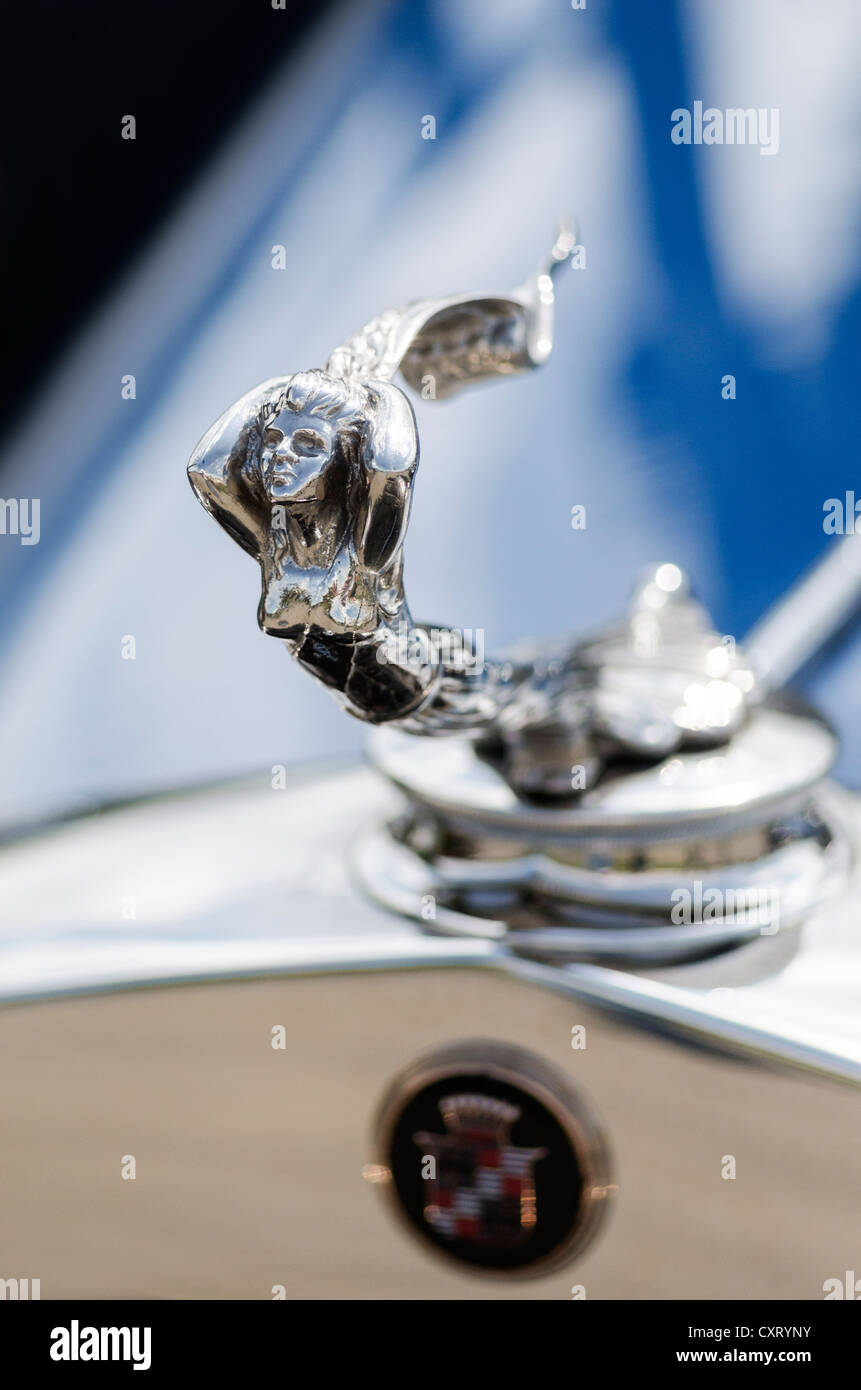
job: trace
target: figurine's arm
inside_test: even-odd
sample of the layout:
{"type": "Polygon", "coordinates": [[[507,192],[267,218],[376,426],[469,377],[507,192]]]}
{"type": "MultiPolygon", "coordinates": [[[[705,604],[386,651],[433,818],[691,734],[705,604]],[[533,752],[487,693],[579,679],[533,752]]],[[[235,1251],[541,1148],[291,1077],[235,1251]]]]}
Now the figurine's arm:
{"type": "Polygon", "coordinates": [[[250,434],[259,413],[266,401],[274,399],[285,389],[289,378],[281,377],[267,380],[248,392],[214,423],[197,444],[188,466],[189,481],[202,504],[227,532],[254,558],[259,559],[268,520],[264,505],[255,501],[247,486],[242,485],[241,472],[245,466],[250,434]]]}
{"type": "Polygon", "coordinates": [[[391,385],[374,382],[367,387],[370,407],[368,423],[360,451],[366,486],[363,503],[357,515],[354,534],[355,549],[360,563],[382,575],[393,564],[400,552],[408,525],[412,484],[418,464],[419,452],[415,419],[411,405],[403,393],[391,385]]]}

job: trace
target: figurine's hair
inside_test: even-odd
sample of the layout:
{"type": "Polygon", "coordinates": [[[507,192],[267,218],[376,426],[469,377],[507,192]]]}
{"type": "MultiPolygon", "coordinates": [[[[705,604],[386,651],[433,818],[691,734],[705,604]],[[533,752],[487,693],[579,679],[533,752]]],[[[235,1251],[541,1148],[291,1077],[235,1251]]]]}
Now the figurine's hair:
{"type": "Polygon", "coordinates": [[[264,403],[248,429],[244,466],[242,470],[245,483],[255,495],[260,495],[261,483],[259,470],[260,454],[266,430],[284,410],[317,415],[335,423],[341,431],[357,430],[367,416],[368,406],[365,394],[360,387],[318,369],[298,373],[290,377],[285,388],[277,395],[264,403]]]}
{"type": "Polygon", "coordinates": [[[363,392],[353,384],[317,369],[298,373],[291,377],[286,388],[276,400],[270,403],[271,414],[267,424],[286,408],[296,411],[319,415],[331,420],[353,423],[367,411],[367,403],[363,392]]]}

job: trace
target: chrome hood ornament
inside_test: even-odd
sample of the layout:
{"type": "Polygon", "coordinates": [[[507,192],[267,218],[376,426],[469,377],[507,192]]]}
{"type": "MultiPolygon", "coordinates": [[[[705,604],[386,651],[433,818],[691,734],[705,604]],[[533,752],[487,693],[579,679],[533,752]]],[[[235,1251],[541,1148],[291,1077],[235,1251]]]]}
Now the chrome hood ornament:
{"type": "Polygon", "coordinates": [[[660,934],[673,879],[655,882],[655,837],[673,845],[678,864],[697,867],[706,820],[722,841],[716,864],[733,866],[732,833],[757,825],[745,852],[743,882],[756,878],[773,847],[805,841],[800,908],[818,893],[840,855],[811,796],[834,759],[831,733],[805,713],[774,710],[763,682],[732,639],[715,632],[678,566],[664,562],[640,577],[626,620],[606,632],[562,647],[541,644],[491,660],[482,660],[465,634],[414,625],[404,587],[404,545],[420,451],[414,411],[395,374],[426,401],[444,400],[472,383],[529,371],[545,362],[552,348],[555,285],[577,242],[573,229],[562,227],[547,259],[521,287],[507,294],[427,299],[384,312],[332,353],[325,367],[267,380],[230,407],[201,439],[188,466],[191,484],[204,507],[260,565],[262,588],[257,620],[357,718],[387,728],[371,750],[378,767],[408,796],[409,815],[365,846],[358,870],[371,895],[439,930],[495,931],[514,941],[514,917],[534,944],[554,913],[574,914],[579,926],[553,930],[554,949],[566,954],[638,954],[645,947],[663,957],[714,950],[754,934],[750,922],[660,934]],[[503,921],[482,922],[477,881],[487,900],[503,900],[503,921]],[[595,865],[618,869],[621,844],[632,867],[613,888],[595,865]],[[407,735],[448,735],[442,757],[407,735]],[[582,920],[597,915],[603,934],[583,933],[582,920]],[[500,835],[510,864],[500,878],[500,835]]]}
{"type": "Polygon", "coordinates": [[[452,633],[448,656],[409,639],[416,633],[403,586],[403,547],[420,453],[415,417],[405,393],[391,382],[396,372],[429,399],[444,399],[469,383],[531,369],[545,360],[552,346],[553,278],[576,244],[572,231],[562,230],[545,265],[518,290],[506,296],[459,296],[418,302],[383,313],[332,354],[325,368],[265,381],[226,411],[199,443],[188,466],[191,484],[205,508],[260,564],[263,587],[257,618],[263,631],[282,639],[299,662],[333,691],[348,713],[371,723],[396,721],[416,733],[487,730],[523,684],[527,672],[493,661],[476,670],[464,663],[463,643],[452,633]]]}
{"type": "Polygon", "coordinates": [[[414,626],[404,588],[403,550],[420,451],[415,416],[405,393],[391,382],[397,372],[428,400],[443,400],[471,383],[530,370],[544,363],[552,348],[554,281],[577,242],[572,231],[562,229],[547,260],[522,287],[506,295],[425,300],[383,313],[332,354],[325,368],[265,381],[230,408],[199,442],[188,468],[192,486],[206,509],[259,562],[263,584],[257,619],[264,632],[282,639],[297,661],[331,689],[348,713],[373,724],[394,723],[416,734],[466,734],[500,746],[512,782],[525,792],[572,794],[571,765],[584,766],[584,784],[593,785],[600,764],[616,753],[658,758],[678,748],[726,738],[739,726],[754,683],[750,669],[713,634],[675,565],[660,565],[637,589],[628,622],[617,630],[562,652],[539,653],[531,660],[477,660],[464,635],[414,626]]]}

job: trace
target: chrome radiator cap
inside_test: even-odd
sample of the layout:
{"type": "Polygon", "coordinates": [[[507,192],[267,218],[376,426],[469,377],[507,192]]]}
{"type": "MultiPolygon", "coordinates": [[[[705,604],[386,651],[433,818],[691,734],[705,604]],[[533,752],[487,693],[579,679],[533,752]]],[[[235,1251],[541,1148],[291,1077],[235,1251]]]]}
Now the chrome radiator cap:
{"type": "Polygon", "coordinates": [[[825,781],[836,754],[836,739],[822,719],[788,699],[773,697],[758,707],[726,746],[677,753],[649,766],[625,764],[607,771],[595,787],[567,800],[527,799],[514,790],[493,759],[465,740],[423,741],[383,728],[370,738],[371,763],[403,795],[402,814],[363,832],[353,848],[353,870],[363,891],[389,909],[411,917],[430,932],[496,938],[518,953],[545,959],[657,964],[694,959],[798,925],[809,911],[841,887],[850,864],[850,841],[841,816],[839,793],[825,781]]]}

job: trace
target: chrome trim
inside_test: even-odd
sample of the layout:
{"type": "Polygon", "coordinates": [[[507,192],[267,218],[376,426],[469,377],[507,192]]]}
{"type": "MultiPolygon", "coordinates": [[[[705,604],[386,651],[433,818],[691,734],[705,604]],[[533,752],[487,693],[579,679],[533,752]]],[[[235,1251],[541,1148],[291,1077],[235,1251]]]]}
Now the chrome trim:
{"type": "MultiPolygon", "coordinates": [[[[352,889],[345,868],[349,846],[369,815],[380,820],[398,810],[394,794],[365,768],[353,767],[326,774],[295,773],[289,791],[273,792],[268,776],[169,798],[154,799],[60,825],[0,849],[3,900],[0,906],[0,1000],[7,1004],[183,983],[353,971],[382,971],[430,967],[489,968],[540,984],[615,1013],[621,1022],[690,1039],[700,1046],[861,1083],[861,955],[856,918],[857,867],[837,900],[810,914],[801,930],[754,941],[708,961],[636,972],[591,965],[550,966],[515,957],[496,942],[429,937],[405,919],[380,910],[352,889]],[[121,918],[121,887],[135,885],[135,872],[160,891],[140,900],[134,921],[121,918]]],[[[858,797],[833,787],[855,844],[861,823],[858,797]]]]}
{"type": "Polygon", "coordinates": [[[798,581],[758,620],[745,639],[745,647],[761,679],[772,687],[780,686],[790,681],[861,608],[861,534],[852,534],[830,544],[823,558],[798,581]]]}

